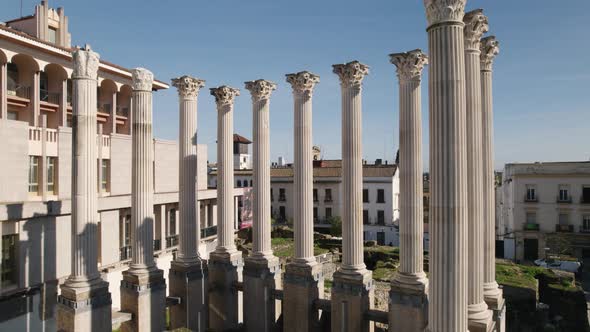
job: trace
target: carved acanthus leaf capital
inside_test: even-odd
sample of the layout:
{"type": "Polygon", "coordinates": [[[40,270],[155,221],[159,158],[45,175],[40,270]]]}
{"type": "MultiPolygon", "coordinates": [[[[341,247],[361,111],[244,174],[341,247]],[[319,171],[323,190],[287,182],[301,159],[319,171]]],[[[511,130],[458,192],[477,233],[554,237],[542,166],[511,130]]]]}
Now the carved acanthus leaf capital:
{"type": "Polygon", "coordinates": [[[261,79],[258,80],[245,82],[245,88],[250,91],[252,96],[252,100],[256,101],[263,100],[269,100],[272,93],[276,88],[278,86],[273,82],[261,79]]]}
{"type": "Polygon", "coordinates": [[[419,49],[418,49],[407,52],[401,53],[390,54],[390,62],[397,67],[397,74],[400,81],[420,81],[423,69],[428,63],[428,56],[419,49]]]}
{"type": "Polygon", "coordinates": [[[299,73],[286,74],[286,81],[292,85],[293,90],[297,93],[305,94],[310,97],[313,93],[313,90],[316,84],[319,83],[319,76],[307,71],[297,72],[299,73]]]}
{"type": "Polygon", "coordinates": [[[132,78],[132,89],[135,91],[152,91],[153,79],[153,73],[145,68],[136,68],[131,70],[132,78]]]}
{"type": "Polygon", "coordinates": [[[90,45],[86,45],[84,48],[76,50],[72,52],[73,64],[73,71],[72,78],[98,79],[99,59],[100,57],[98,53],[92,51],[90,45]]]}
{"type": "Polygon", "coordinates": [[[180,77],[172,79],[172,85],[178,89],[178,93],[180,97],[185,98],[196,98],[200,90],[205,84],[204,80],[185,75],[180,77]]]}
{"type": "Polygon", "coordinates": [[[464,11],[466,3],[466,0],[424,0],[424,6],[425,4],[427,18],[429,25],[432,25],[445,22],[463,22],[464,11]]]}
{"type": "Polygon", "coordinates": [[[333,72],[339,76],[342,86],[346,87],[350,87],[361,86],[362,82],[364,78],[369,72],[369,68],[367,65],[363,64],[358,61],[354,61],[344,64],[337,64],[333,65],[333,72]]]}
{"type": "Polygon", "coordinates": [[[211,95],[214,96],[218,107],[230,105],[233,105],[235,97],[240,95],[240,91],[239,89],[227,86],[226,85],[215,88],[211,88],[210,91],[211,95]]]}
{"type": "Polygon", "coordinates": [[[488,32],[489,28],[488,22],[488,18],[483,14],[483,9],[478,9],[469,12],[465,14],[464,19],[465,26],[464,29],[464,34],[465,48],[469,50],[475,50],[479,51],[480,47],[480,41],[483,35],[488,32]]]}
{"type": "Polygon", "coordinates": [[[497,41],[495,36],[487,36],[489,37],[482,38],[480,47],[481,53],[480,57],[481,69],[484,70],[491,71],[492,69],[493,62],[495,58],[499,53],[500,49],[499,48],[499,42],[497,41]]]}

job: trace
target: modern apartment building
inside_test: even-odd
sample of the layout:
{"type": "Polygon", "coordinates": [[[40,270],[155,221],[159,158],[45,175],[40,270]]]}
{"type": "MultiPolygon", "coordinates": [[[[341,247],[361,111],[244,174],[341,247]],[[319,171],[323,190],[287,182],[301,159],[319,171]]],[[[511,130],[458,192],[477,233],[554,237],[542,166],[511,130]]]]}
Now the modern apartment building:
{"type": "Polygon", "coordinates": [[[532,260],[544,257],[546,253],[567,253],[579,258],[590,257],[590,162],[544,162],[542,163],[529,163],[507,164],[505,167],[497,201],[499,215],[497,219],[497,232],[500,241],[504,241],[504,256],[518,260],[532,260]]]}
{"type": "MultiPolygon", "coordinates": [[[[36,6],[34,15],[10,21],[0,27],[0,199],[1,269],[0,298],[0,331],[31,330],[54,329],[54,309],[59,286],[71,272],[71,214],[72,110],[71,103],[72,91],[71,76],[73,69],[67,19],[63,9],[52,10],[45,1],[36,6]]],[[[130,236],[131,178],[131,74],[129,70],[101,59],[98,74],[97,104],[98,186],[99,267],[108,280],[114,309],[120,306],[119,290],[122,271],[126,270],[131,257],[130,236]]],[[[178,143],[154,138],[154,248],[158,267],[167,274],[177,246],[179,225],[178,214],[178,143]]],[[[207,188],[207,147],[199,144],[198,177],[198,194],[202,242],[200,250],[205,258],[215,245],[216,229],[216,190],[207,188]]],[[[153,91],[169,88],[167,84],[155,80],[153,91]]],[[[244,190],[235,189],[236,205],[244,190]]]]}

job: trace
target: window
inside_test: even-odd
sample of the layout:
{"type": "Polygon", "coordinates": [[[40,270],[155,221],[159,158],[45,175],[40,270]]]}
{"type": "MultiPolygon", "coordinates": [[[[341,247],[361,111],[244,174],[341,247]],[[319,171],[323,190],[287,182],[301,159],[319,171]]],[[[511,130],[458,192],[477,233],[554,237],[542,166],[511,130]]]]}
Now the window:
{"type": "Polygon", "coordinates": [[[5,287],[18,284],[17,275],[18,268],[17,265],[18,261],[17,254],[18,234],[12,234],[8,235],[3,235],[1,240],[2,240],[1,274],[1,287],[5,287]]]}
{"type": "Polygon", "coordinates": [[[590,230],[590,215],[583,215],[582,219],[582,230],[586,232],[589,232],[590,230]]]}
{"type": "Polygon", "coordinates": [[[286,211],[285,206],[280,206],[279,209],[279,216],[281,221],[285,221],[286,219],[286,211]]]}
{"type": "Polygon", "coordinates": [[[7,114],[7,119],[10,120],[18,120],[18,113],[16,112],[10,112],[10,110],[7,114]]]}
{"type": "Polygon", "coordinates": [[[586,204],[590,203],[590,186],[584,186],[582,189],[582,194],[581,203],[586,204]]]}
{"type": "Polygon", "coordinates": [[[176,210],[177,209],[173,208],[169,210],[169,235],[175,235],[177,234],[176,227],[176,210]]]}
{"type": "Polygon", "coordinates": [[[56,179],[57,159],[56,157],[47,157],[47,169],[46,167],[47,175],[47,187],[46,189],[48,193],[55,194],[56,190],[56,186],[55,183],[56,179]]]}
{"type": "Polygon", "coordinates": [[[384,189],[378,189],[377,192],[377,203],[385,203],[385,198],[384,189]]]}
{"type": "Polygon", "coordinates": [[[330,188],[326,188],[328,189],[325,189],[325,197],[324,202],[332,202],[332,190],[330,188]]]}
{"type": "Polygon", "coordinates": [[[318,217],[318,209],[319,208],[315,207],[313,209],[313,220],[316,221],[317,221],[318,217]]]}
{"type": "Polygon", "coordinates": [[[286,197],[285,190],[284,188],[280,188],[279,191],[279,200],[280,202],[284,202],[286,201],[286,197]]]}
{"type": "Polygon", "coordinates": [[[103,159],[102,161],[101,168],[101,173],[100,190],[103,192],[107,192],[109,191],[109,187],[110,167],[110,161],[108,160],[103,159]]]}
{"type": "Polygon", "coordinates": [[[569,191],[569,186],[567,185],[559,185],[559,192],[558,201],[563,202],[567,202],[570,200],[569,191]]]}
{"type": "Polygon", "coordinates": [[[380,225],[385,225],[385,218],[384,211],[382,210],[378,210],[377,213],[378,214],[377,219],[377,224],[380,225]]]}
{"type": "Polygon", "coordinates": [[[271,187],[270,192],[270,200],[273,201],[274,201],[273,190],[271,187]]]}
{"type": "Polygon", "coordinates": [[[18,67],[16,64],[12,63],[8,63],[7,66],[7,84],[8,94],[12,95],[16,95],[16,92],[19,86],[19,72],[18,67]]]}
{"type": "Polygon", "coordinates": [[[534,212],[526,212],[526,223],[529,224],[536,224],[536,213],[534,212]]]}
{"type": "Polygon", "coordinates": [[[313,200],[314,202],[318,202],[318,189],[314,188],[313,191],[313,200]]]}
{"type": "Polygon", "coordinates": [[[326,219],[328,219],[332,217],[332,208],[328,207],[325,210],[325,215],[326,219]]]}
{"type": "Polygon", "coordinates": [[[369,215],[368,210],[363,210],[363,224],[369,224],[369,215]]]}
{"type": "Polygon", "coordinates": [[[251,179],[249,184],[251,188],[253,185],[253,180],[252,181],[251,179]]]}
{"type": "Polygon", "coordinates": [[[48,87],[48,77],[46,73],[42,71],[39,74],[40,79],[39,88],[40,96],[40,100],[44,101],[48,101],[48,94],[49,96],[48,87]]]}
{"type": "Polygon", "coordinates": [[[57,41],[57,29],[53,28],[54,27],[49,27],[48,32],[48,41],[51,43],[55,44],[57,41]]]}
{"type": "Polygon", "coordinates": [[[566,213],[560,213],[558,219],[559,225],[568,225],[569,223],[569,215],[566,213]]]}
{"type": "Polygon", "coordinates": [[[368,189],[363,189],[363,203],[369,203],[369,193],[368,189]]]}
{"type": "Polygon", "coordinates": [[[237,180],[237,187],[242,187],[242,183],[241,180],[237,180]]]}
{"type": "Polygon", "coordinates": [[[123,247],[130,246],[130,240],[131,216],[128,212],[127,214],[123,214],[120,220],[119,226],[120,238],[120,247],[123,247]]]}
{"type": "Polygon", "coordinates": [[[29,156],[29,193],[31,193],[37,195],[39,194],[39,161],[40,157],[38,156],[29,156]]]}
{"type": "Polygon", "coordinates": [[[536,187],[533,185],[526,185],[526,193],[525,200],[528,201],[532,202],[533,201],[537,201],[536,191],[536,187]]]}

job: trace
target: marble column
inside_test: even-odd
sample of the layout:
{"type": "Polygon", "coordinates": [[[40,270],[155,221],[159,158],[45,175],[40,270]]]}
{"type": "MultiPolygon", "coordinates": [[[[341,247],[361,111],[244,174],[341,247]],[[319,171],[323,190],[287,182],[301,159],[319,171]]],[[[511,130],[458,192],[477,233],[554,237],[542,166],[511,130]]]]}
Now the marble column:
{"type": "Polygon", "coordinates": [[[208,328],[207,277],[206,261],[200,257],[198,250],[200,241],[199,206],[197,196],[197,158],[207,157],[197,155],[197,100],[199,91],[204,85],[204,80],[187,76],[183,76],[172,80],[172,85],[177,88],[179,97],[179,230],[179,245],[177,255],[177,259],[172,262],[168,277],[169,281],[169,295],[180,298],[180,304],[170,307],[170,323],[172,329],[185,328],[196,331],[204,331],[208,328]]]}
{"type": "Polygon", "coordinates": [[[483,206],[484,220],[483,232],[484,234],[484,267],[483,272],[484,278],[483,282],[484,298],[489,307],[494,311],[494,317],[496,321],[497,328],[504,326],[505,314],[505,304],[502,292],[496,281],[495,256],[495,188],[494,163],[493,122],[492,79],[492,69],[494,59],[499,52],[499,43],[493,35],[482,39],[480,45],[481,87],[482,109],[483,155],[483,194],[484,202],[483,206]]]}
{"type": "Polygon", "coordinates": [[[283,328],[285,332],[306,331],[315,331],[319,329],[317,310],[313,310],[313,302],[317,299],[323,298],[324,286],[324,279],[322,273],[322,266],[316,262],[313,250],[313,195],[312,124],[312,101],[313,89],[319,81],[319,76],[306,71],[286,75],[287,82],[291,84],[293,90],[294,104],[294,226],[295,254],[293,260],[287,265],[284,277],[283,328]]]}
{"type": "Polygon", "coordinates": [[[97,180],[96,109],[97,74],[100,56],[87,46],[83,49],[76,50],[72,53],[74,70],[72,75],[74,96],[73,104],[72,159],[71,234],[72,238],[71,274],[62,286],[57,313],[57,329],[61,331],[111,331],[111,298],[108,288],[108,283],[103,280],[98,269],[98,230],[97,180]]]}
{"type": "Polygon", "coordinates": [[[154,224],[153,201],[153,162],[154,158],[152,124],[152,92],[153,74],[147,70],[142,68],[132,69],[132,111],[133,117],[132,154],[131,231],[132,260],[129,269],[123,272],[123,279],[120,286],[121,294],[121,310],[133,314],[132,321],[124,323],[121,327],[123,331],[162,331],[165,327],[166,287],[163,271],[157,268],[153,255],[154,224]]]}
{"type": "Polygon", "coordinates": [[[483,291],[483,261],[484,257],[483,206],[482,183],[483,179],[482,156],[482,124],[481,101],[480,58],[480,40],[483,34],[488,31],[488,20],[481,9],[465,13],[464,20],[464,33],[466,89],[467,164],[468,208],[468,322],[470,332],[487,331],[493,326],[492,314],[484,300],[483,291]]]}
{"type": "Polygon", "coordinates": [[[428,330],[434,332],[464,332],[468,331],[467,308],[467,256],[467,166],[465,86],[464,29],[463,17],[466,0],[424,0],[429,27],[427,28],[429,43],[429,64],[430,167],[431,191],[430,212],[430,252],[429,307],[428,330]]]}
{"type": "Polygon", "coordinates": [[[389,331],[423,331],[427,324],[428,306],[428,280],[424,271],[423,242],[424,224],[423,217],[423,176],[422,143],[421,88],[422,71],[428,62],[427,56],[420,49],[407,52],[390,55],[390,62],[396,66],[399,83],[399,135],[400,219],[399,231],[400,235],[400,266],[391,283],[389,315],[389,320],[396,324],[389,324],[389,331]],[[408,319],[398,319],[403,316],[408,319]]]}
{"type": "Polygon", "coordinates": [[[269,101],[272,91],[276,89],[276,84],[265,80],[245,81],[245,88],[251,92],[253,113],[253,244],[252,255],[245,260],[244,271],[244,320],[247,331],[273,331],[277,328],[275,323],[280,314],[280,302],[274,300],[272,294],[274,290],[281,288],[281,272],[279,259],[273,255],[271,243],[270,160],[269,101]]]}
{"type": "Polygon", "coordinates": [[[221,331],[237,329],[241,311],[238,291],[235,286],[237,282],[241,281],[242,267],[242,253],[236,249],[234,239],[235,235],[234,214],[234,183],[233,142],[233,110],[235,97],[241,95],[238,89],[226,86],[211,88],[211,94],[215,97],[218,115],[217,130],[217,153],[218,179],[217,183],[218,217],[218,247],[210,254],[209,267],[209,310],[210,328],[216,331],[221,331]]]}
{"type": "Polygon", "coordinates": [[[33,75],[33,86],[31,87],[30,98],[30,108],[32,118],[30,120],[30,125],[35,127],[39,126],[41,112],[40,111],[40,71],[35,71],[33,75]]]}
{"type": "Polygon", "coordinates": [[[7,80],[7,63],[2,63],[0,66],[0,118],[3,120],[7,120],[8,115],[7,96],[8,91],[7,80]]]}
{"type": "Polygon", "coordinates": [[[363,204],[362,200],[363,188],[362,143],[362,81],[369,71],[369,67],[357,61],[333,65],[333,71],[340,79],[342,95],[341,101],[342,105],[342,180],[343,194],[342,217],[343,254],[341,268],[333,274],[331,323],[332,331],[371,331],[373,323],[366,318],[364,314],[373,307],[374,287],[371,271],[367,270],[363,258],[363,204]]]}

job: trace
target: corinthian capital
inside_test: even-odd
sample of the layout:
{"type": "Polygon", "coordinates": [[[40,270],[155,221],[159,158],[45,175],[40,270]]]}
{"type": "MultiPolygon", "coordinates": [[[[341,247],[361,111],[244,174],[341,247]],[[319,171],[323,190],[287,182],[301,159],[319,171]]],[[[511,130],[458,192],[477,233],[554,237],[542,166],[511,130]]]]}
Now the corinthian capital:
{"type": "Polygon", "coordinates": [[[177,78],[172,79],[172,85],[177,88],[179,97],[184,98],[196,98],[200,90],[205,84],[204,80],[185,75],[177,78]]]}
{"type": "Polygon", "coordinates": [[[423,53],[420,49],[416,49],[408,52],[400,53],[390,54],[390,62],[396,66],[397,70],[397,74],[400,81],[420,81],[423,69],[428,63],[428,59],[427,55],[423,53]]]}
{"type": "Polygon", "coordinates": [[[271,93],[277,88],[276,84],[270,81],[260,79],[258,80],[245,82],[245,88],[250,91],[253,101],[266,100],[270,99],[271,93]]]}
{"type": "Polygon", "coordinates": [[[480,61],[482,70],[491,71],[493,63],[495,56],[499,54],[499,42],[497,41],[495,36],[489,36],[481,39],[480,51],[481,49],[480,61]]]}
{"type": "Polygon", "coordinates": [[[299,73],[286,74],[286,81],[292,85],[294,92],[299,93],[306,94],[307,96],[311,96],[314,88],[317,83],[319,83],[319,76],[307,71],[297,72],[299,73]]]}
{"type": "Polygon", "coordinates": [[[424,6],[425,4],[427,18],[429,25],[432,25],[445,22],[463,22],[464,11],[466,0],[424,0],[424,6]]]}
{"type": "Polygon", "coordinates": [[[210,88],[210,92],[215,98],[218,107],[229,105],[233,105],[235,97],[240,95],[240,90],[236,88],[229,87],[224,85],[216,88],[210,88]]]}
{"type": "Polygon", "coordinates": [[[483,9],[476,9],[465,14],[464,19],[465,26],[464,29],[464,34],[465,48],[469,50],[475,50],[479,51],[480,47],[480,41],[483,35],[488,32],[489,28],[488,22],[488,18],[483,14],[483,9]]]}
{"type": "Polygon", "coordinates": [[[153,73],[145,68],[136,68],[131,70],[132,78],[132,89],[136,91],[152,91],[153,77],[153,73]]]}
{"type": "Polygon", "coordinates": [[[72,52],[73,64],[74,68],[73,72],[72,77],[75,78],[97,79],[97,75],[99,66],[99,54],[91,50],[90,45],[86,45],[83,49],[78,49],[72,52]]]}
{"type": "Polygon", "coordinates": [[[364,78],[369,72],[369,67],[357,61],[353,61],[345,64],[337,64],[333,65],[333,72],[339,76],[342,86],[347,87],[353,87],[355,86],[360,87],[364,78]]]}

